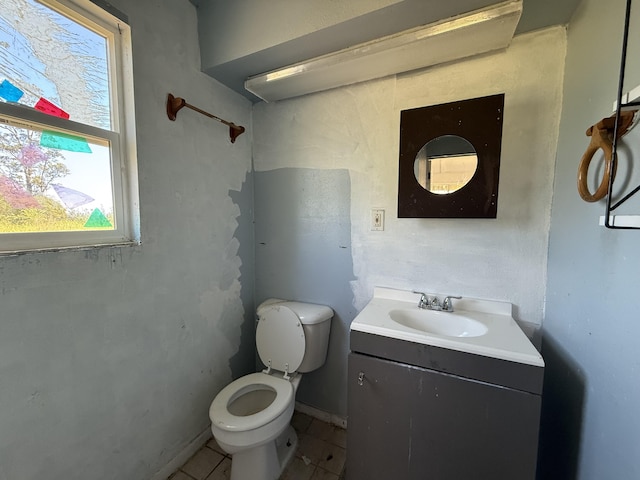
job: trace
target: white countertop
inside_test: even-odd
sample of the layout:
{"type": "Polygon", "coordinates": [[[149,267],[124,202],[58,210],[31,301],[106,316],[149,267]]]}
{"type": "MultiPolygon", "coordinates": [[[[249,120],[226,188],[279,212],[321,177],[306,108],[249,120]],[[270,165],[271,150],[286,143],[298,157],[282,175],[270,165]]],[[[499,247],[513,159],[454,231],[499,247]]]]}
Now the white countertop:
{"type": "MultiPolygon", "coordinates": [[[[484,335],[473,337],[451,337],[417,330],[393,321],[389,315],[390,311],[396,309],[418,309],[419,294],[407,291],[376,287],[374,291],[374,297],[353,321],[351,325],[351,330],[469,353],[536,366],[544,367],[544,361],[542,357],[512,317],[512,307],[510,303],[466,298],[452,301],[455,311],[484,324],[488,330],[484,335]]],[[[442,295],[432,294],[442,299],[442,295]]]]}

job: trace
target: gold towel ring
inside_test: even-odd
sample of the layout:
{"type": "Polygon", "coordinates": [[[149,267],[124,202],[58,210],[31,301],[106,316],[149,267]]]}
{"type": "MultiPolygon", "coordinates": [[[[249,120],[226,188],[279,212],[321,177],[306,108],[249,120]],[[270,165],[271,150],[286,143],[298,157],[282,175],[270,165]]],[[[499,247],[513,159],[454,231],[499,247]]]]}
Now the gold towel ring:
{"type": "MultiPolygon", "coordinates": [[[[611,175],[611,169],[613,157],[612,152],[612,143],[609,137],[608,130],[591,127],[587,130],[587,135],[592,137],[590,143],[581,160],[578,172],[578,191],[582,199],[588,202],[595,202],[605,197],[608,193],[609,179],[611,175]],[[587,176],[590,163],[594,155],[599,149],[603,149],[605,160],[605,166],[603,176],[599,186],[594,194],[590,193],[587,183],[587,176]]],[[[616,172],[614,170],[613,178],[616,172]]]]}
{"type": "MultiPolygon", "coordinates": [[[[590,143],[581,160],[578,172],[577,184],[579,193],[582,199],[588,202],[595,202],[605,197],[608,193],[609,179],[614,179],[616,174],[617,164],[612,173],[611,172],[613,161],[613,150],[612,139],[615,126],[615,115],[604,119],[587,129],[586,135],[591,137],[590,143]],[[589,166],[594,155],[599,149],[603,149],[605,160],[605,166],[603,176],[599,186],[594,194],[590,193],[587,183],[587,177],[589,166]]],[[[620,112],[620,122],[618,134],[618,138],[622,137],[633,125],[635,116],[637,109],[632,111],[620,112]]]]}

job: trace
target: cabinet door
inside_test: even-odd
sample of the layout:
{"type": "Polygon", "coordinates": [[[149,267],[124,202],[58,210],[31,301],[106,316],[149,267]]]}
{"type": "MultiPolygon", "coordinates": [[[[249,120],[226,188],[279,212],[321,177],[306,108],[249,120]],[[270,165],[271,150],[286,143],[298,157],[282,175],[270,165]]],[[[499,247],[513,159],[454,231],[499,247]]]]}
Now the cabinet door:
{"type": "Polygon", "coordinates": [[[535,474],[540,404],[540,396],[417,367],[353,353],[349,355],[348,382],[347,475],[347,480],[534,480],[535,474]]]}

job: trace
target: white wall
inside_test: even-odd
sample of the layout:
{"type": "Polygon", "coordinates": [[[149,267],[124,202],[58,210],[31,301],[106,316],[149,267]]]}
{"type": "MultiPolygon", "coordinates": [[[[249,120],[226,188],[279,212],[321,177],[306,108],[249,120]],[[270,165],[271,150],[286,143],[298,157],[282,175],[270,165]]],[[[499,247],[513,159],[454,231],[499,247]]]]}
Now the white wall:
{"type": "Polygon", "coordinates": [[[253,369],[253,301],[252,280],[252,215],[250,103],[200,72],[196,12],[187,0],[141,1],[109,0],[130,18],[133,38],[142,240],[140,247],[124,247],[0,257],[0,479],[147,479],[164,466],[209,425],[208,407],[215,394],[235,376],[253,369]],[[191,103],[249,128],[232,146],[226,128],[185,108],[174,123],[166,118],[165,103],[168,92],[184,97],[191,103]]]}
{"type": "MultiPolygon", "coordinates": [[[[638,411],[640,396],[638,341],[640,337],[638,272],[640,272],[639,231],[608,230],[598,225],[598,217],[604,214],[604,201],[589,204],[581,201],[576,188],[576,178],[579,161],[589,142],[585,132],[587,128],[612,113],[612,103],[616,97],[625,1],[584,0],[569,24],[563,108],[558,148],[549,252],[547,300],[544,324],[543,352],[547,365],[544,390],[540,478],[593,480],[640,478],[640,418],[638,411]]],[[[640,154],[640,132],[637,127],[622,140],[619,169],[614,192],[616,196],[637,186],[640,180],[637,161],[640,154]],[[635,164],[631,178],[627,174],[629,164],[635,164]]],[[[627,89],[640,85],[640,71],[638,35],[640,28],[637,2],[633,2],[634,14],[632,22],[627,89]]],[[[624,208],[627,213],[640,214],[640,198],[636,195],[624,208]]],[[[602,174],[601,156],[595,156],[591,171],[602,174]]],[[[592,192],[597,185],[594,180],[590,185],[592,192]]]]}
{"type": "MultiPolygon", "coordinates": [[[[351,305],[337,298],[338,323],[335,334],[343,337],[336,340],[331,355],[339,355],[340,363],[302,380],[300,400],[338,414],[346,415],[345,375],[349,322],[371,297],[374,286],[379,285],[507,301],[514,304],[516,319],[539,327],[543,319],[548,237],[556,143],[562,96],[561,91],[565,53],[565,29],[558,27],[517,37],[506,51],[406,75],[374,81],[272,104],[258,103],[254,108],[254,167],[256,171],[256,203],[261,182],[279,183],[273,178],[299,169],[348,171],[351,188],[338,190],[335,196],[349,203],[350,241],[352,272],[335,269],[334,281],[350,283],[351,305]],[[495,94],[505,92],[505,109],[497,220],[445,219],[397,219],[398,142],[400,110],[495,94]],[[385,232],[370,232],[370,208],[386,209],[385,232]],[[318,400],[314,393],[324,388],[334,400],[318,400]]],[[[260,200],[261,210],[273,208],[286,202],[300,206],[298,221],[301,229],[313,220],[338,233],[343,227],[324,220],[335,214],[335,206],[323,196],[331,194],[295,188],[288,192],[283,181],[272,204],[267,195],[260,200]],[[325,217],[322,212],[322,205],[328,205],[325,217]]],[[[261,249],[256,247],[256,301],[262,300],[279,286],[273,270],[261,268],[261,249]]],[[[279,239],[282,250],[292,250],[305,241],[304,232],[279,239]]],[[[321,296],[318,286],[297,292],[310,301],[321,296]]],[[[269,268],[305,270],[303,255],[295,266],[284,263],[269,268]]],[[[256,224],[256,240],[269,233],[267,227],[256,224]]],[[[313,277],[317,266],[309,259],[306,271],[313,277]]],[[[292,291],[291,284],[281,281],[282,295],[292,291]]],[[[323,280],[332,277],[327,264],[320,276],[323,280]]]]}

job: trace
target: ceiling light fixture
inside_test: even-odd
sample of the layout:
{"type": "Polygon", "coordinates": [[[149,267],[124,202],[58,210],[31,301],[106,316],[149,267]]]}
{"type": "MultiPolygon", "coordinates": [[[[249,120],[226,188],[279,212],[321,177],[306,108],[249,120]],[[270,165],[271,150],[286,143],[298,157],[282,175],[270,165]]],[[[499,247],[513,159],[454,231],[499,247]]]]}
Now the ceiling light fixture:
{"type": "Polygon", "coordinates": [[[245,82],[245,89],[267,102],[284,99],[427,67],[505,48],[509,45],[522,12],[522,0],[499,3],[487,8],[424,26],[411,29],[288,66],[269,72],[249,77],[245,82]]]}

